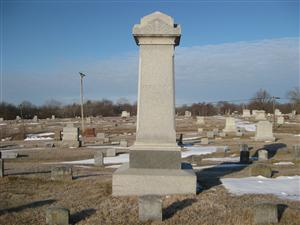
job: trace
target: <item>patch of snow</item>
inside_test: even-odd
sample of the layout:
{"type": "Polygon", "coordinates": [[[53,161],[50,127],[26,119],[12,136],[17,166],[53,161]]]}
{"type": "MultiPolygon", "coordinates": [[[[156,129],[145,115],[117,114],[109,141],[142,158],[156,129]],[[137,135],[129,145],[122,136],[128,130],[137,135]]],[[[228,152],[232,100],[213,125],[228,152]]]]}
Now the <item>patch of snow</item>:
{"type": "Polygon", "coordinates": [[[4,126],[8,124],[5,123],[1,123],[0,126],[4,126]]]}
{"type": "Polygon", "coordinates": [[[107,166],[104,168],[118,168],[122,165],[109,165],[111,166],[107,166]]]}
{"type": "Polygon", "coordinates": [[[300,134],[295,134],[297,135],[293,135],[296,136],[300,136],[300,134]]]}
{"type": "Polygon", "coordinates": [[[186,158],[193,155],[200,155],[209,154],[215,152],[216,152],[217,148],[221,148],[223,147],[225,149],[226,146],[191,146],[193,147],[187,147],[187,151],[183,151],[181,152],[181,156],[182,158],[186,158]]]}
{"type": "Polygon", "coordinates": [[[54,135],[54,133],[52,132],[46,132],[46,133],[30,134],[28,134],[26,138],[23,140],[26,141],[43,140],[53,140],[53,138],[52,137],[48,137],[54,135]]]}
{"type": "Polygon", "coordinates": [[[260,176],[256,177],[236,178],[226,178],[220,179],[223,185],[230,193],[238,195],[249,194],[273,194],[281,198],[300,201],[300,176],[295,176],[289,177],[283,176],[275,178],[267,178],[260,176]]]}
{"type": "Polygon", "coordinates": [[[273,163],[273,165],[294,165],[294,163],[292,162],[276,162],[278,163],[273,163]]]}
{"type": "Polygon", "coordinates": [[[238,162],[240,161],[240,157],[224,157],[216,158],[212,157],[214,158],[205,158],[201,160],[206,161],[210,161],[225,162],[238,162]]]}
{"type": "MultiPolygon", "coordinates": [[[[129,162],[129,154],[120,154],[114,157],[104,157],[103,162],[104,160],[104,164],[120,164],[124,163],[129,162]]],[[[86,160],[68,161],[63,162],[59,162],[59,163],[64,164],[87,164],[85,165],[91,164],[95,164],[94,159],[86,159],[86,160]]]]}
{"type": "Polygon", "coordinates": [[[247,131],[254,132],[256,131],[256,125],[253,123],[248,122],[250,121],[245,121],[238,119],[236,119],[236,127],[239,128],[243,128],[247,131]]]}

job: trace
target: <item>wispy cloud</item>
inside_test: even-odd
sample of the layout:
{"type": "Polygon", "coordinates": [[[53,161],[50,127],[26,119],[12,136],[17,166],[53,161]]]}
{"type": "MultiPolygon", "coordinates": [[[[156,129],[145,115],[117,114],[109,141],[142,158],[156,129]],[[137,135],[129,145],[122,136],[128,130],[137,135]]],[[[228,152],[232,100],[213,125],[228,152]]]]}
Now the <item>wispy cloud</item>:
{"type": "MultiPolygon", "coordinates": [[[[280,38],[247,42],[228,43],[215,45],[184,47],[177,47],[175,56],[176,98],[178,103],[188,103],[196,101],[219,100],[247,98],[251,97],[255,91],[261,88],[265,88],[275,95],[283,96],[287,90],[299,84],[299,38],[280,38]]],[[[56,69],[51,75],[48,71],[42,71],[37,75],[33,75],[26,71],[10,76],[10,72],[6,72],[4,82],[4,99],[17,102],[26,99],[39,103],[51,98],[66,101],[72,101],[78,99],[79,87],[79,80],[73,76],[82,70],[88,74],[85,80],[85,94],[86,98],[96,99],[107,98],[115,100],[121,97],[127,97],[132,101],[136,100],[138,72],[138,52],[133,52],[106,59],[94,60],[87,62],[75,62],[56,69]]]]}

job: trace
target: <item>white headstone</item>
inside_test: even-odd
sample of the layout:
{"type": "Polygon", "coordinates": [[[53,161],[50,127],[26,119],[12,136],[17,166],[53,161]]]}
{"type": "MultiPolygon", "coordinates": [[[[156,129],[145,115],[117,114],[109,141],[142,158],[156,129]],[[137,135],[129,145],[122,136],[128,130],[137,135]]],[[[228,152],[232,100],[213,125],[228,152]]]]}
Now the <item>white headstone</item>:
{"type": "Polygon", "coordinates": [[[246,117],[251,117],[251,111],[248,109],[243,109],[243,113],[242,117],[248,118],[246,117]]]}
{"type": "Polygon", "coordinates": [[[266,120],[266,115],[264,110],[257,110],[255,116],[255,120],[259,121],[264,120],[266,120]]]}
{"type": "Polygon", "coordinates": [[[185,111],[185,117],[187,117],[187,118],[192,116],[192,113],[189,111],[185,111]]]}
{"type": "Polygon", "coordinates": [[[199,125],[201,125],[205,124],[205,121],[203,116],[198,116],[196,117],[197,121],[196,123],[199,125]]]}
{"type": "Polygon", "coordinates": [[[259,121],[256,126],[256,130],[255,139],[257,141],[274,141],[275,139],[274,135],[273,137],[273,132],[272,123],[271,123],[268,121],[259,121]]]}
{"type": "Polygon", "coordinates": [[[282,116],[278,116],[277,119],[277,124],[279,125],[283,125],[284,123],[284,117],[282,116]]]}
{"type": "Polygon", "coordinates": [[[236,133],[237,131],[235,120],[235,119],[231,117],[227,117],[226,120],[225,129],[224,127],[223,132],[228,133],[236,133]]]}

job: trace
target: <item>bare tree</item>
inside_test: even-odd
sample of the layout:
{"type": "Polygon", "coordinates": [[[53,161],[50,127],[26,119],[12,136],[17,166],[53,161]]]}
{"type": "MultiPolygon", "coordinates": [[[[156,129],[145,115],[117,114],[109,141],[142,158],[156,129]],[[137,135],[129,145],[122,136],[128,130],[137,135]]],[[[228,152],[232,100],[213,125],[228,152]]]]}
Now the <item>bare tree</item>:
{"type": "Polygon", "coordinates": [[[300,111],[300,91],[299,87],[294,87],[294,88],[289,91],[288,90],[287,96],[290,101],[292,104],[294,109],[299,113],[300,111]]]}

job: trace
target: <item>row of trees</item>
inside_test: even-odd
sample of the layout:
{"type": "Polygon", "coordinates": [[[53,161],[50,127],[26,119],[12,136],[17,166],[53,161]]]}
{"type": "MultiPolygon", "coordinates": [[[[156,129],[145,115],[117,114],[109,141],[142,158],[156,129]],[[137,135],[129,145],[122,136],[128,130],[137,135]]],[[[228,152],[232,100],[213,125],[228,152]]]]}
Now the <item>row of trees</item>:
{"type": "MultiPolygon", "coordinates": [[[[252,109],[257,109],[264,110],[268,113],[272,113],[274,106],[284,113],[288,113],[295,109],[299,114],[300,110],[300,93],[299,88],[295,88],[288,92],[287,97],[290,101],[287,103],[279,103],[275,97],[270,95],[266,90],[261,89],[255,93],[252,99],[247,103],[236,103],[228,101],[222,101],[215,103],[195,103],[191,105],[183,105],[176,108],[176,112],[180,115],[183,115],[186,110],[191,111],[193,115],[199,115],[208,116],[220,114],[224,114],[236,111],[241,113],[243,108],[252,109]]],[[[0,117],[9,120],[15,119],[17,115],[25,119],[31,119],[35,115],[42,119],[49,118],[53,115],[59,118],[67,118],[80,116],[80,104],[75,103],[66,105],[52,99],[41,106],[37,106],[28,101],[25,101],[18,105],[2,102],[0,105],[0,117]]],[[[84,110],[85,116],[119,116],[123,110],[130,112],[132,115],[136,115],[137,107],[136,103],[132,104],[127,99],[121,99],[114,103],[114,102],[105,99],[100,101],[93,101],[89,100],[84,103],[84,110]]]]}

